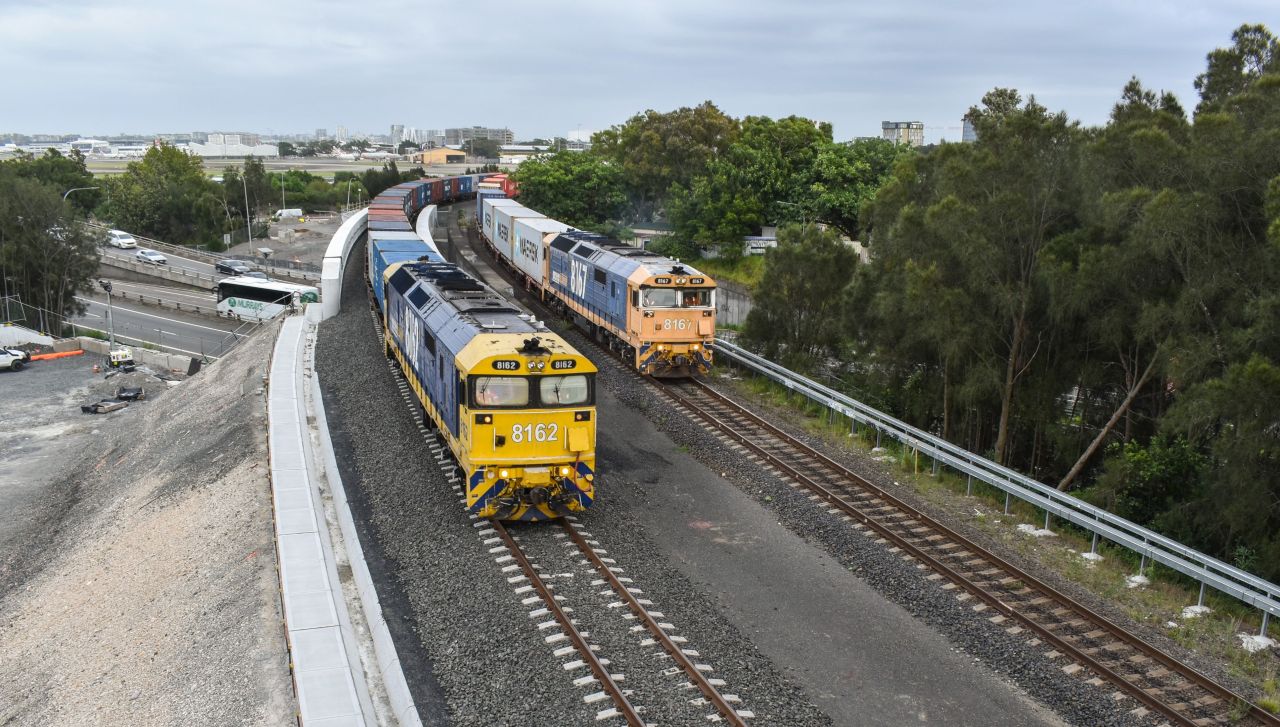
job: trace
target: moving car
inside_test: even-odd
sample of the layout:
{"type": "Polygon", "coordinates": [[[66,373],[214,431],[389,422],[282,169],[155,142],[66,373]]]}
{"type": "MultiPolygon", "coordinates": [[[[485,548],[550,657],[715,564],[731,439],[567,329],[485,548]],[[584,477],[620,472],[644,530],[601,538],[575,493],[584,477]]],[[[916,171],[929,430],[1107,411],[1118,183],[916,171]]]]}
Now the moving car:
{"type": "Polygon", "coordinates": [[[25,363],[24,356],[19,352],[7,349],[0,349],[0,370],[7,369],[15,371],[21,370],[25,363]]]}
{"type": "Polygon", "coordinates": [[[241,260],[229,259],[225,259],[215,263],[215,270],[219,273],[235,276],[244,274],[249,272],[253,269],[249,264],[241,260]]]}
{"type": "Polygon", "coordinates": [[[143,262],[160,265],[167,264],[167,258],[157,251],[148,249],[140,249],[136,254],[136,258],[143,262]]]}
{"type": "Polygon", "coordinates": [[[124,249],[129,249],[137,247],[136,239],[130,234],[121,230],[111,229],[107,233],[106,242],[111,246],[124,249]]]}

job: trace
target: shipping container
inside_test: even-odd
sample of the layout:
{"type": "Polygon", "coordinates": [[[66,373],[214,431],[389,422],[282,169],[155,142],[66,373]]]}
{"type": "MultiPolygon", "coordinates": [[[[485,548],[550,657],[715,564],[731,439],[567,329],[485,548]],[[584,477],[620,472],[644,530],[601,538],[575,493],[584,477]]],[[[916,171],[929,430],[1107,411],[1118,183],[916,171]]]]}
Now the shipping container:
{"type": "Polygon", "coordinates": [[[518,202],[509,199],[505,197],[487,197],[482,200],[481,220],[479,220],[481,233],[485,239],[492,241],[493,215],[494,209],[501,206],[519,206],[518,202]]]}
{"type": "Polygon", "coordinates": [[[429,245],[412,233],[396,232],[371,232],[369,240],[367,269],[371,285],[380,311],[384,304],[384,274],[388,266],[397,262],[405,262],[423,259],[432,262],[444,262],[443,258],[433,246],[429,245]]]}
{"type": "Polygon", "coordinates": [[[480,222],[483,213],[482,206],[485,199],[505,199],[506,197],[500,188],[495,187],[493,188],[479,188],[476,192],[475,219],[480,222]]]}
{"type": "Polygon", "coordinates": [[[498,206],[494,208],[494,221],[491,239],[499,254],[509,262],[515,265],[514,234],[514,224],[517,219],[524,218],[530,218],[547,219],[542,214],[517,204],[498,206]]]}
{"type": "Polygon", "coordinates": [[[556,233],[564,232],[571,229],[568,225],[546,217],[516,219],[514,226],[513,263],[540,287],[547,287],[547,268],[548,260],[547,245],[556,233]]]}

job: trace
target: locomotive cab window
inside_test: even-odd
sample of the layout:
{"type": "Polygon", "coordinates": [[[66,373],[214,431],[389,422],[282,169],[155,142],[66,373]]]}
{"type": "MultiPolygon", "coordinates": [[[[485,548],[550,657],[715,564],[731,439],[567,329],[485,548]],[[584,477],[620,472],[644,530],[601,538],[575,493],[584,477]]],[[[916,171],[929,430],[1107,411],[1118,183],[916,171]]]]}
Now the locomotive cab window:
{"type": "Polygon", "coordinates": [[[642,287],[641,292],[641,306],[647,308],[673,308],[678,307],[678,303],[677,290],[672,288],[654,288],[642,287]]]}
{"type": "Polygon", "coordinates": [[[583,374],[561,376],[544,376],[539,379],[539,396],[541,403],[545,406],[565,406],[580,405],[589,403],[591,398],[591,389],[588,376],[583,374]]]}
{"type": "Polygon", "coordinates": [[[711,289],[703,288],[689,288],[680,291],[681,307],[709,307],[711,304],[711,289]]]}
{"type": "Polygon", "coordinates": [[[527,377],[507,376],[476,376],[471,379],[470,389],[473,395],[472,406],[485,407],[508,407],[527,406],[530,400],[529,383],[527,377]]]}

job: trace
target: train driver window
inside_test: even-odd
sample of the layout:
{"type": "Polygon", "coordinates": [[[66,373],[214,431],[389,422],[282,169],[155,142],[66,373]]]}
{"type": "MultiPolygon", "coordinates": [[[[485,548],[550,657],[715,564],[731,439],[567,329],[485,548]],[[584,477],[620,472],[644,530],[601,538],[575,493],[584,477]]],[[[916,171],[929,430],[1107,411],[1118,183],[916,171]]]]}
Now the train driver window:
{"type": "Polygon", "coordinates": [[[541,403],[548,406],[562,406],[579,405],[589,403],[590,395],[590,388],[587,376],[582,374],[561,376],[544,376],[539,381],[539,391],[541,403]]]}
{"type": "Polygon", "coordinates": [[[673,308],[678,307],[677,291],[670,288],[642,288],[642,306],[646,308],[673,308]]]}
{"type": "Polygon", "coordinates": [[[525,406],[529,404],[529,394],[528,381],[525,377],[502,376],[477,376],[472,378],[472,389],[474,397],[474,405],[481,407],[502,407],[525,406]]]}
{"type": "Polygon", "coordinates": [[[710,304],[710,289],[684,289],[682,293],[683,307],[708,307],[710,304]]]}

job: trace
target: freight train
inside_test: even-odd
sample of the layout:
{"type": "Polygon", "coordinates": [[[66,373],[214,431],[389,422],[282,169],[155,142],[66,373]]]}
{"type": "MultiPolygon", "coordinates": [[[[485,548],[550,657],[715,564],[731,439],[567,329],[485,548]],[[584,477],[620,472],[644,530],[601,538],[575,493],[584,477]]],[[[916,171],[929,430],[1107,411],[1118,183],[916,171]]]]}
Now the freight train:
{"type": "Polygon", "coordinates": [[[369,213],[367,276],[384,328],[385,352],[404,375],[416,397],[424,426],[437,429],[456,460],[465,483],[467,511],[482,517],[530,521],[551,519],[588,508],[595,500],[595,366],[538,321],[512,307],[494,291],[442,257],[432,241],[413,234],[413,220],[427,205],[474,198],[477,179],[468,176],[400,184],[376,196],[369,213]]]}
{"type": "Polygon", "coordinates": [[[545,302],[576,322],[640,372],[657,377],[685,377],[710,371],[715,328],[715,283],[711,277],[686,264],[629,245],[600,234],[575,230],[511,200],[481,192],[477,197],[477,219],[487,246],[545,302]]]}

